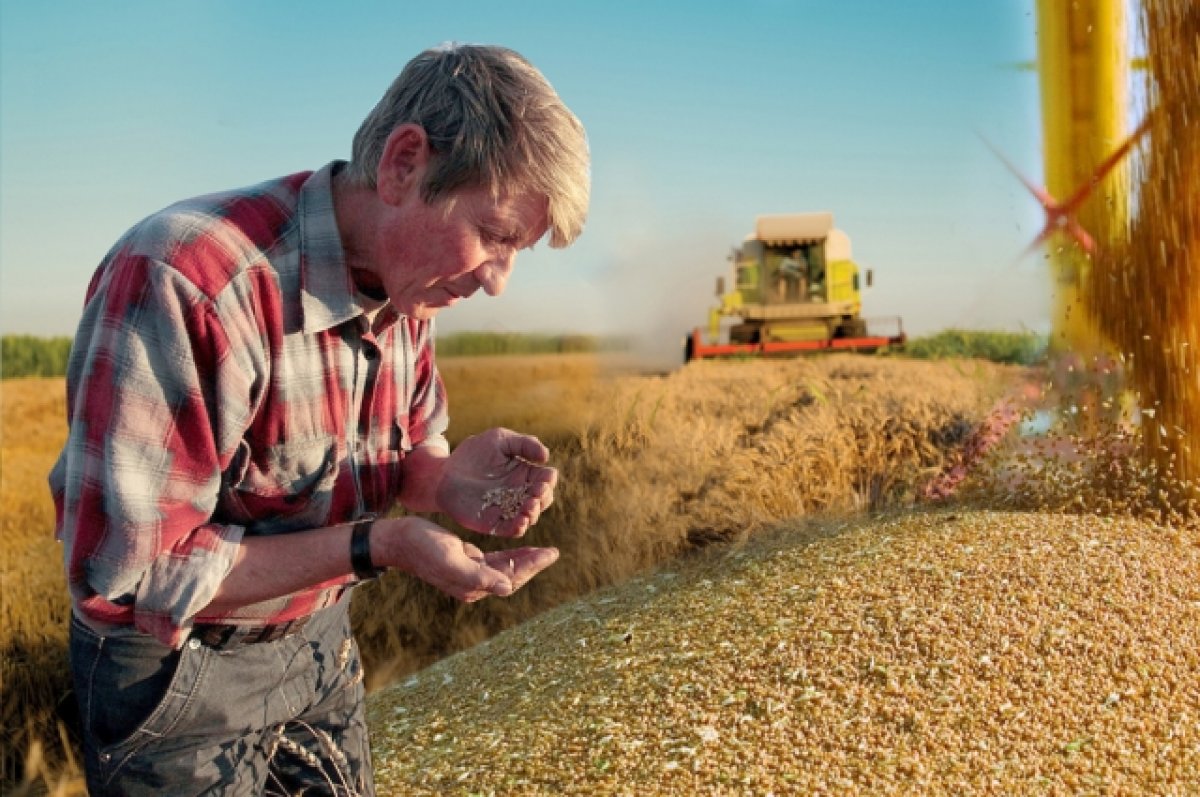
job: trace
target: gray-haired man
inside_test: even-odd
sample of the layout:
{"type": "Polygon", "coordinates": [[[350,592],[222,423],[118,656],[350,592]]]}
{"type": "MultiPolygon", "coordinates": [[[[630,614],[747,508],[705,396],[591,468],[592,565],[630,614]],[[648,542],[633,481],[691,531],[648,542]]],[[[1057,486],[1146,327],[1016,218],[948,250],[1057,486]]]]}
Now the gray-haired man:
{"type": "Polygon", "coordinates": [[[552,246],[568,246],[582,230],[589,196],[588,152],[582,127],[538,71],[516,53],[499,47],[455,46],[426,51],[409,63],[356,134],[351,162],[175,204],[137,224],[115,246],[92,278],[68,373],[70,437],[51,476],[73,601],[72,666],[82,714],[88,782],[92,794],[292,793],[371,794],[373,790],[364,720],[362,670],[346,617],[350,588],[387,567],[401,569],[464,601],[510,594],[558,558],[553,548],[528,547],[487,555],[448,531],[418,517],[380,518],[397,501],[413,512],[442,511],[472,531],[519,537],[551,503],[557,475],[536,438],[497,428],[448,449],[446,397],[432,351],[434,315],[479,290],[501,294],[517,253],[548,234],[552,246]]]}

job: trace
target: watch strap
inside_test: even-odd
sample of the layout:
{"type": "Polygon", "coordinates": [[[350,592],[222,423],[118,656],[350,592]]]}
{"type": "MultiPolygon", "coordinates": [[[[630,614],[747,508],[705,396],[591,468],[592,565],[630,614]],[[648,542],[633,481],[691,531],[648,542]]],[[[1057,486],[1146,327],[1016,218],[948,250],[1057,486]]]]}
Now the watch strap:
{"type": "Polygon", "coordinates": [[[374,517],[356,522],[353,526],[350,541],[350,562],[355,575],[361,580],[371,580],[381,576],[385,569],[376,567],[372,561],[370,549],[370,532],[375,521],[374,517]]]}

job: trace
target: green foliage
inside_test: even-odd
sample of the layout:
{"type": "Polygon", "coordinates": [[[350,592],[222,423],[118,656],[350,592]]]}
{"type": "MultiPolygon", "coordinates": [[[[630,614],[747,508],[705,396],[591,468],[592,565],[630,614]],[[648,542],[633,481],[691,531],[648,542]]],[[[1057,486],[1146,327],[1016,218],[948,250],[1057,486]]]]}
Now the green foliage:
{"type": "Polygon", "coordinates": [[[919,359],[977,358],[999,363],[1028,365],[1044,361],[1046,354],[1047,340],[1045,336],[1030,332],[975,331],[971,330],[947,329],[932,335],[909,340],[898,354],[919,359]]]}
{"type": "Polygon", "coordinates": [[[43,338],[27,335],[5,335],[0,340],[0,378],[8,378],[34,376],[65,376],[73,339],[66,337],[43,338]]]}
{"type": "MultiPolygon", "coordinates": [[[[557,334],[459,332],[441,336],[437,340],[437,354],[444,357],[514,354],[584,353],[620,351],[628,348],[628,343],[621,338],[573,334],[557,334]]],[[[65,376],[72,340],[67,337],[42,338],[28,335],[7,335],[2,337],[2,351],[0,355],[0,377],[7,378],[31,376],[65,376]]]]}
{"type": "Polygon", "coordinates": [[[580,353],[590,353],[621,350],[628,347],[621,339],[574,334],[497,333],[477,332],[456,332],[438,337],[436,344],[438,357],[496,355],[513,354],[580,353]]]}

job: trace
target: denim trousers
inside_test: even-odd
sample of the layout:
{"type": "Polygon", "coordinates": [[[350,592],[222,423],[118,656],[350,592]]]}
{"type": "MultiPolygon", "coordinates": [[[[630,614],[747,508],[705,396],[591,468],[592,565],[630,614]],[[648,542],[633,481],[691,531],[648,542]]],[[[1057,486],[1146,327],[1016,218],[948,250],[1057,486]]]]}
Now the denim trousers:
{"type": "Polygon", "coordinates": [[[213,648],[193,636],[177,651],[148,635],[126,631],[104,636],[73,618],[70,636],[70,658],[82,729],[84,759],[89,795],[107,795],[333,795],[344,797],[374,794],[365,717],[362,665],[349,625],[348,599],[336,605],[318,612],[296,633],[274,641],[213,648]]]}

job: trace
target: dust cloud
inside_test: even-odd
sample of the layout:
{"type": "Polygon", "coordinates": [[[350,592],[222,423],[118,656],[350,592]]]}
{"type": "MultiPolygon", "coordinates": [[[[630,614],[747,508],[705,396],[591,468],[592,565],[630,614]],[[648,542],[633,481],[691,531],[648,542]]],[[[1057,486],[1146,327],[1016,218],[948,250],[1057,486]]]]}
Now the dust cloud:
{"type": "Polygon", "coordinates": [[[604,309],[605,327],[602,334],[623,337],[629,344],[635,367],[646,370],[665,371],[682,366],[684,338],[693,328],[706,326],[709,308],[717,303],[715,286],[718,277],[724,277],[728,285],[731,278],[730,251],[741,240],[717,234],[700,219],[691,218],[684,222],[673,220],[659,226],[643,223],[621,235],[594,287],[597,300],[604,309]]]}

